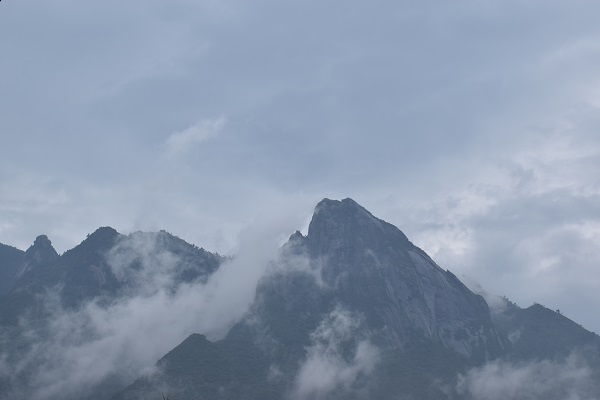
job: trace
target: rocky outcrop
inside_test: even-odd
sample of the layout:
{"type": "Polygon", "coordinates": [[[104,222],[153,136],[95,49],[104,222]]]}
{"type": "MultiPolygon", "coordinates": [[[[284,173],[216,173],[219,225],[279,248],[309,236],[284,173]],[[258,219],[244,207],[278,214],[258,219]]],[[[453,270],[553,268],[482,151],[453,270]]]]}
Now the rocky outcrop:
{"type": "Polygon", "coordinates": [[[410,242],[398,228],[374,216],[350,198],[340,201],[325,199],[317,205],[304,245],[307,253],[314,260],[321,260],[323,280],[332,288],[340,302],[367,315],[373,329],[380,330],[391,346],[402,348],[409,338],[422,336],[439,342],[464,356],[482,359],[498,356],[505,351],[506,343],[496,331],[491,321],[488,306],[482,297],[473,293],[450,272],[442,269],[423,251],[410,242]]]}

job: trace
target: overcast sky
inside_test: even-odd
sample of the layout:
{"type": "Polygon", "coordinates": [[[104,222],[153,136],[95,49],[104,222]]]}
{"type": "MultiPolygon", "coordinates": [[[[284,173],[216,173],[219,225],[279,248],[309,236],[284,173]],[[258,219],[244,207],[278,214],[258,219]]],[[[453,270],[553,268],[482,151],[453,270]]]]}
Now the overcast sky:
{"type": "Polygon", "coordinates": [[[60,253],[74,246],[100,226],[110,225],[122,232],[164,229],[215,252],[235,254],[239,233],[263,218],[290,214],[281,223],[282,238],[305,225],[319,199],[351,197],[378,216],[398,226],[444,268],[472,277],[491,292],[506,295],[523,307],[535,301],[562,312],[589,329],[600,332],[597,308],[600,302],[600,3],[594,0],[419,0],[299,0],[41,1],[4,0],[0,5],[0,242],[26,249],[38,234],[47,234],[60,253]]]}

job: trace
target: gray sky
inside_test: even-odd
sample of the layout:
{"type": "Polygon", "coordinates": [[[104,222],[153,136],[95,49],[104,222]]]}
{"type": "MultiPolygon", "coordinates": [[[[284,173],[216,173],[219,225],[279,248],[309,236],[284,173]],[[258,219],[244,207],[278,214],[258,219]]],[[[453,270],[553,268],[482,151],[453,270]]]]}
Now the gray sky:
{"type": "Polygon", "coordinates": [[[0,242],[26,249],[38,234],[48,234],[59,252],[72,248],[98,227],[109,225],[122,232],[165,229],[208,250],[235,253],[241,232],[261,218],[292,214],[281,222],[282,238],[293,232],[321,198],[351,197],[378,216],[398,226],[443,267],[472,277],[493,293],[504,294],[522,306],[538,302],[561,312],[590,329],[600,333],[596,307],[600,302],[600,64],[600,2],[589,0],[425,0],[421,1],[295,0],[195,0],[104,2],[4,0],[0,7],[0,242]]]}

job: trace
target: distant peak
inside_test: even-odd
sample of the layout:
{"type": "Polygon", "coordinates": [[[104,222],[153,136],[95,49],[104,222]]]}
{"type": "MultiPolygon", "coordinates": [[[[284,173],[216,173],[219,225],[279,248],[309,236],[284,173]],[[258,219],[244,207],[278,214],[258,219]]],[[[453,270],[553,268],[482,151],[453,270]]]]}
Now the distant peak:
{"type": "Polygon", "coordinates": [[[104,232],[114,234],[118,234],[118,232],[113,228],[109,226],[104,226],[106,227],[99,227],[95,232],[95,233],[99,233],[104,232]]]}
{"type": "Polygon", "coordinates": [[[333,200],[325,198],[316,205],[313,220],[323,218],[327,219],[332,218],[338,220],[353,220],[357,218],[362,219],[367,219],[375,221],[382,221],[375,217],[367,210],[351,198],[346,198],[342,200],[333,200]]]}
{"type": "Polygon", "coordinates": [[[105,227],[101,227],[96,230],[92,234],[88,235],[88,239],[90,238],[94,238],[98,237],[107,238],[118,236],[119,234],[114,228],[107,226],[105,227]]]}
{"type": "Polygon", "coordinates": [[[58,254],[55,249],[54,249],[50,240],[46,235],[38,235],[33,243],[26,252],[26,255],[31,258],[32,257],[39,262],[39,261],[44,260],[51,260],[58,257],[58,254]]]}
{"type": "Polygon", "coordinates": [[[37,236],[34,242],[33,246],[40,247],[52,247],[51,241],[49,239],[46,235],[40,235],[38,236],[37,236]]]}
{"type": "Polygon", "coordinates": [[[333,200],[325,198],[316,205],[315,210],[315,215],[322,212],[327,213],[342,213],[347,215],[353,213],[358,213],[365,214],[370,217],[374,218],[372,214],[354,200],[350,198],[346,198],[342,200],[333,200]]]}
{"type": "Polygon", "coordinates": [[[333,200],[325,198],[316,205],[314,214],[310,223],[307,239],[315,253],[321,253],[331,249],[342,247],[353,247],[360,243],[371,248],[380,243],[390,240],[401,242],[405,245],[409,245],[408,239],[398,228],[374,216],[367,210],[351,198],[340,200],[333,200]]]}
{"type": "Polygon", "coordinates": [[[120,234],[116,230],[111,227],[101,227],[99,228],[91,234],[89,234],[85,240],[80,245],[97,247],[102,248],[109,248],[113,245],[115,240],[120,234]]]}
{"type": "Polygon", "coordinates": [[[337,200],[326,198],[322,199],[317,205],[317,208],[321,206],[340,206],[353,207],[364,208],[357,203],[357,202],[350,198],[346,198],[342,200],[337,200]]]}
{"type": "Polygon", "coordinates": [[[289,241],[300,240],[304,239],[304,237],[300,231],[298,230],[296,230],[295,233],[290,236],[289,241]]]}
{"type": "Polygon", "coordinates": [[[362,208],[357,202],[350,198],[346,198],[342,200],[341,199],[341,203],[347,205],[357,206],[361,208],[362,208]]]}

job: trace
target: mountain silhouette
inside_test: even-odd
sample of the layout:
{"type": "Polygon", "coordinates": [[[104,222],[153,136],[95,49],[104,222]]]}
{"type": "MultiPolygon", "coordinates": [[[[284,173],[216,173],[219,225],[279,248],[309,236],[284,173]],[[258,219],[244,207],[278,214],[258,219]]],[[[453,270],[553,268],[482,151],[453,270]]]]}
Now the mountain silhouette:
{"type": "Polygon", "coordinates": [[[316,206],[306,237],[299,232],[293,234],[258,285],[253,305],[244,320],[235,325],[224,339],[212,342],[200,334],[194,334],[158,361],[156,373],[141,377],[125,390],[114,396],[112,400],[150,398],[161,392],[188,399],[302,399],[307,398],[342,399],[440,399],[461,398],[455,389],[458,376],[473,368],[498,360],[556,359],[557,354],[567,355],[581,343],[600,350],[598,337],[555,313],[540,306],[523,310],[513,304],[501,314],[491,312],[484,299],[470,290],[452,273],[439,267],[425,252],[414,245],[398,228],[374,216],[350,198],[340,201],[325,199],[316,206]],[[518,329],[521,338],[508,339],[518,329]],[[546,332],[561,332],[542,338],[546,332]]]}
{"type": "MultiPolygon", "coordinates": [[[[160,399],[161,393],[181,399],[244,399],[248,400],[313,399],[422,399],[427,400],[478,399],[476,392],[465,391],[466,382],[481,371],[502,373],[504,366],[515,366],[515,371],[529,371],[530,366],[570,371],[561,366],[576,366],[576,371],[558,383],[587,381],[584,392],[546,389],[543,395],[526,395],[533,399],[594,398],[600,397],[600,338],[559,313],[537,304],[523,309],[503,297],[492,309],[481,295],[474,293],[451,272],[440,267],[396,227],[376,217],[352,199],[338,200],[324,199],[316,205],[306,236],[298,231],[290,236],[257,284],[254,298],[244,316],[219,340],[209,340],[202,331],[194,333],[158,360],[154,368],[133,381],[115,371],[82,392],[65,393],[63,399],[160,399]]],[[[40,369],[52,364],[47,350],[40,346],[59,312],[75,312],[91,304],[102,309],[134,298],[141,304],[155,293],[176,293],[181,286],[203,291],[204,285],[188,286],[192,283],[206,283],[226,259],[189,243],[164,231],[123,235],[108,226],[89,235],[81,244],[59,256],[43,234],[24,252],[9,246],[0,246],[0,272],[7,278],[0,293],[0,328],[4,345],[2,357],[7,365],[21,365],[21,370],[12,374],[0,373],[0,395],[30,394],[35,382],[31,380],[40,369]]],[[[140,339],[153,333],[140,330],[140,339]]],[[[543,376],[549,388],[553,379],[543,376]]]]}

